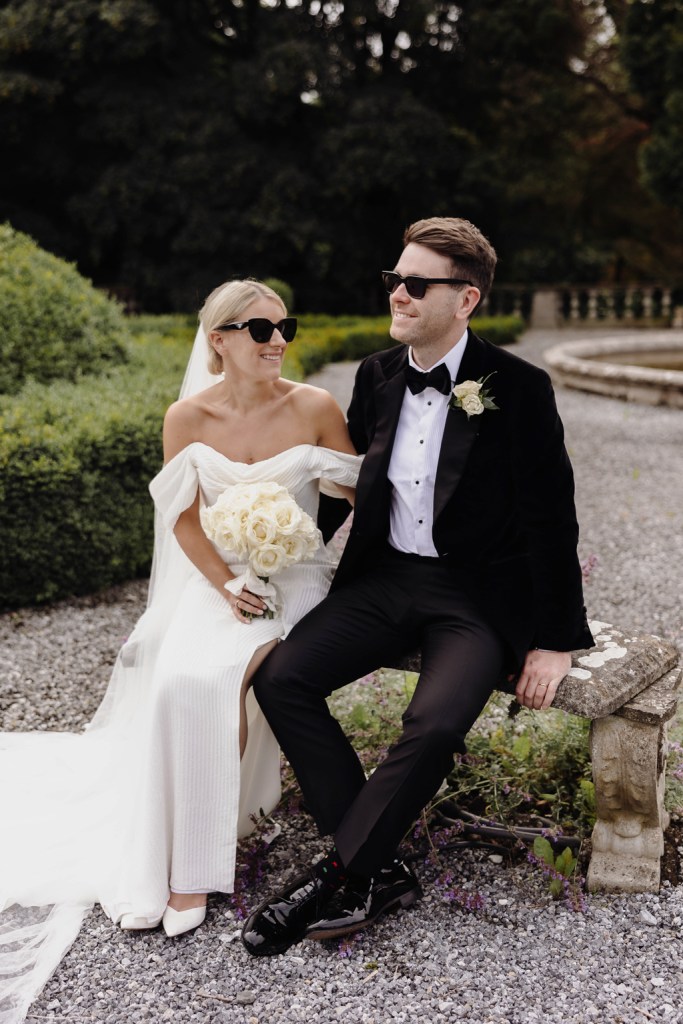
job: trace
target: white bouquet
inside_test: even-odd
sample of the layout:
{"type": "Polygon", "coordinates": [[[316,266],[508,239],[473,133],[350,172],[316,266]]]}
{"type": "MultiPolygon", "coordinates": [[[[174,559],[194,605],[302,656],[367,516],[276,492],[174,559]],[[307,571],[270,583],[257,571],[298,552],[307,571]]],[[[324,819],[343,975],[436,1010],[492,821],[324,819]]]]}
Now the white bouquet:
{"type": "Polygon", "coordinates": [[[299,507],[286,488],[274,482],[234,484],[222,492],[213,505],[200,509],[200,522],[208,538],[235,562],[248,564],[244,573],[224,585],[226,589],[237,595],[245,588],[262,598],[268,607],[263,617],[272,618],[276,608],[276,591],[269,578],[289,566],[311,558],[320,545],[320,534],[312,518],[299,507]]]}

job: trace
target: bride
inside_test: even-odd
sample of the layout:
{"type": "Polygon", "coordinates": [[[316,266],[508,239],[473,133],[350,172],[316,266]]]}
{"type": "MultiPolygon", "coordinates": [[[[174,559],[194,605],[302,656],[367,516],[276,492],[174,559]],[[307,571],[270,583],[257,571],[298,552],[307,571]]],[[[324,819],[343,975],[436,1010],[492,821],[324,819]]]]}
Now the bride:
{"type": "Polygon", "coordinates": [[[303,510],[315,519],[321,482],[328,481],[333,493],[351,493],[361,461],[353,449],[341,410],[327,392],[280,377],[285,347],[295,336],[296,324],[275,292],[255,280],[224,283],[207,297],[179,401],[170,406],[164,422],[164,467],[149,486],[156,506],[155,551],[147,609],[120,652],[104,700],[84,734],[46,733],[0,734],[0,1024],[18,1023],[77,934],[84,916],[96,901],[124,930],[162,927],[170,937],[199,926],[205,918],[207,893],[233,891],[236,842],[279,801],[279,755],[276,743],[248,687],[253,673],[279,639],[326,594],[333,567],[322,546],[312,560],[291,565],[276,576],[277,612],[270,618],[257,586],[245,586],[245,565],[237,564],[209,540],[200,523],[200,512],[232,484],[272,482],[285,487],[303,510]]]}

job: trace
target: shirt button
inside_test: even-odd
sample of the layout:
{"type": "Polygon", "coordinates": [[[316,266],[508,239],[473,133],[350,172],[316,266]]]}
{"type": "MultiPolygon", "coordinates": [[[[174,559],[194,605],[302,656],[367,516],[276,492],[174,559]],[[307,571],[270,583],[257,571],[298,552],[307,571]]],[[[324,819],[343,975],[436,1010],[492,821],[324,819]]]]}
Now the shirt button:
{"type": "Polygon", "coordinates": [[[416,480],[415,483],[417,485],[419,485],[420,481],[418,480],[416,480]]]}
{"type": "Polygon", "coordinates": [[[422,439],[420,439],[419,442],[420,444],[424,444],[424,440],[422,439]]]}
{"type": "Polygon", "coordinates": [[[423,524],[423,520],[421,518],[419,521],[418,519],[418,524],[423,524]]]}

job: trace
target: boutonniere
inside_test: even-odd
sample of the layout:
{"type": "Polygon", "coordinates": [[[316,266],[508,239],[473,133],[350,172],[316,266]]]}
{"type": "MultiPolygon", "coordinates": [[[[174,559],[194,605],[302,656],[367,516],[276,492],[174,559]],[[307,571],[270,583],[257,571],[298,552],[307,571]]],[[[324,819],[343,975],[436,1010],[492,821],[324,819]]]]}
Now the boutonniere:
{"type": "Polygon", "coordinates": [[[485,377],[476,381],[468,380],[454,386],[448,404],[448,408],[461,409],[466,413],[468,419],[472,416],[481,414],[486,409],[499,411],[499,407],[495,404],[490,389],[483,387],[496,371],[485,377]]]}

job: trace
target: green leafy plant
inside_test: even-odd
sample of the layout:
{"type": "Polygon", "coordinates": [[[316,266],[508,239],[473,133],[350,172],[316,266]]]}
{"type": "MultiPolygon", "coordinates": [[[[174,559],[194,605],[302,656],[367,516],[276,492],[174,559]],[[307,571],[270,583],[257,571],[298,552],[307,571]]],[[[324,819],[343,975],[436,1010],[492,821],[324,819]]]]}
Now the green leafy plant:
{"type": "Polygon", "coordinates": [[[564,894],[567,884],[572,877],[577,867],[577,859],[573,856],[569,847],[564,847],[558,855],[554,853],[551,843],[547,838],[540,836],[533,841],[533,853],[535,858],[547,868],[548,883],[549,891],[554,898],[559,898],[564,894]]]}
{"type": "Polygon", "coordinates": [[[292,287],[286,282],[278,278],[265,278],[263,283],[269,287],[279,295],[286,307],[290,316],[294,310],[294,293],[292,287]]]}
{"type": "Polygon", "coordinates": [[[511,719],[505,712],[510,697],[496,693],[468,739],[468,753],[459,759],[448,780],[452,797],[458,804],[503,822],[519,822],[533,814],[547,819],[568,830],[588,835],[595,821],[595,801],[589,754],[588,721],[558,712],[551,715],[539,715],[525,710],[511,719]]]}
{"type": "Polygon", "coordinates": [[[75,381],[85,375],[98,373],[128,360],[127,326],[120,307],[79,274],[75,267],[39,248],[30,237],[5,224],[0,226],[0,393],[17,393],[28,378],[44,383],[62,379],[75,381]]]}

